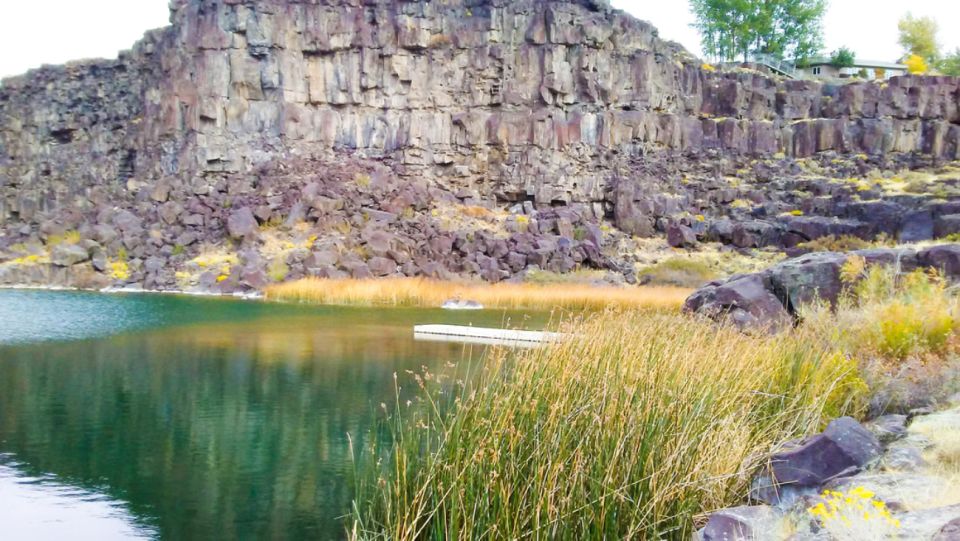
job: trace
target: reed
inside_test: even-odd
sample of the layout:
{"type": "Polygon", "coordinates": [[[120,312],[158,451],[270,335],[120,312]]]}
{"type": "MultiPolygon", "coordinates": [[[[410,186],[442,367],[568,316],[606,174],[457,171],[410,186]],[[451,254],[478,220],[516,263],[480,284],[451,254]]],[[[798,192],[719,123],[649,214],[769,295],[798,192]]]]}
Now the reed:
{"type": "MultiPolygon", "coordinates": [[[[352,539],[689,539],[701,514],[737,501],[745,494],[750,477],[776,443],[818,430],[828,418],[858,409],[861,386],[854,363],[827,345],[796,333],[780,337],[750,336],[677,315],[630,311],[606,311],[567,329],[573,338],[546,347],[515,353],[493,349],[477,375],[452,385],[436,374],[415,374],[411,383],[421,387],[418,401],[395,403],[386,421],[392,435],[390,446],[369,445],[360,452],[361,473],[351,533],[352,539]]],[[[400,375],[397,388],[406,386],[406,376],[400,375]]]]}
{"type": "Polygon", "coordinates": [[[482,284],[431,280],[419,278],[373,279],[364,280],[307,278],[268,287],[265,294],[268,299],[319,304],[350,305],[384,305],[430,307],[438,307],[450,299],[474,300],[489,308],[510,309],[537,309],[596,310],[609,307],[677,310],[692,290],[679,287],[621,287],[568,283],[541,284],[515,283],[482,284]]]}

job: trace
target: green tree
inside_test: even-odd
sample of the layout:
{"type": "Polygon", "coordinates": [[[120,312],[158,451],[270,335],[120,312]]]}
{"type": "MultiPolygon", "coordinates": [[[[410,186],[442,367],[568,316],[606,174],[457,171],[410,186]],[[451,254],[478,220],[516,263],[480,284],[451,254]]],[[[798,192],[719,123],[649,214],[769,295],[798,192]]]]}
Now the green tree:
{"type": "Polygon", "coordinates": [[[938,26],[936,21],[930,17],[915,17],[909,12],[900,19],[898,24],[900,45],[904,48],[905,53],[920,56],[931,64],[935,64],[939,57],[939,45],[937,41],[938,26]]]}
{"type": "Polygon", "coordinates": [[[853,51],[846,47],[842,47],[831,54],[830,61],[833,66],[839,68],[845,68],[852,67],[855,63],[855,55],[853,51]]]}
{"type": "Polygon", "coordinates": [[[960,76],[960,48],[956,48],[954,52],[945,56],[938,64],[938,68],[943,74],[953,76],[960,76]]]}
{"type": "Polygon", "coordinates": [[[700,32],[704,51],[710,56],[726,60],[741,58],[746,61],[752,53],[769,54],[778,58],[789,58],[805,59],[817,53],[822,46],[822,18],[826,8],[826,0],[691,0],[691,8],[697,21],[692,25],[700,32]]]}

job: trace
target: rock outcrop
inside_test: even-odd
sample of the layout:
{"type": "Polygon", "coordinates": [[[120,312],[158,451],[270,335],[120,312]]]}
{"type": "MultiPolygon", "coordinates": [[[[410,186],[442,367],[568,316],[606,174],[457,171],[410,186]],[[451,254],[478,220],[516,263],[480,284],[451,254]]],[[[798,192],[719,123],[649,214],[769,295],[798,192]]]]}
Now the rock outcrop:
{"type": "Polygon", "coordinates": [[[686,300],[683,308],[685,312],[699,314],[717,320],[728,320],[744,329],[781,329],[799,315],[800,306],[816,301],[836,303],[842,291],[841,269],[851,256],[862,257],[867,265],[878,264],[896,265],[906,271],[922,268],[936,269],[947,279],[953,281],[960,279],[960,244],[944,244],[918,250],[911,248],[880,248],[854,251],[847,254],[831,252],[812,253],[784,261],[758,273],[736,275],[724,280],[708,283],[696,291],[686,300]]]}
{"type": "MultiPolygon", "coordinates": [[[[132,282],[170,285],[173,271],[150,277],[141,265],[150,257],[161,257],[165,266],[180,267],[179,254],[197,255],[203,242],[259,241],[250,225],[308,223],[321,239],[343,240],[349,249],[364,242],[332,228],[344,215],[343,198],[359,192],[364,211],[401,237],[414,228],[413,248],[390,260],[405,274],[467,273],[500,280],[532,265],[564,271],[580,263],[619,268],[600,257],[601,242],[582,242],[586,231],[606,218],[627,235],[651,236],[673,224],[686,227],[678,242],[691,245],[697,237],[743,246],[790,245],[826,234],[874,235],[887,230],[912,238],[953,233],[959,207],[929,198],[862,200],[860,191],[802,178],[795,160],[816,155],[839,174],[876,165],[937,163],[960,158],[960,78],[903,76],[885,84],[859,83],[842,86],[776,79],[756,72],[718,72],[658,36],[654,28],[597,0],[438,2],[303,0],[173,0],[170,27],[152,31],[119,59],[42,68],[2,83],[0,95],[0,248],[43,240],[58,229],[82,229],[92,257],[129,256],[132,282]],[[407,262],[442,256],[441,251],[424,248],[439,223],[431,214],[437,202],[500,209],[539,223],[530,239],[510,240],[507,247],[463,253],[441,269],[407,262]],[[818,197],[804,200],[809,217],[767,218],[770,212],[790,210],[803,190],[818,197]],[[751,200],[753,208],[735,211],[726,205],[737,199],[751,200]],[[727,177],[736,171],[751,182],[740,185],[727,177]],[[694,214],[707,214],[709,219],[693,224],[694,214]]],[[[349,272],[359,264],[334,262],[332,271],[349,272]]],[[[378,275],[392,267],[377,260],[378,275]]],[[[291,268],[310,272],[296,259],[291,268]]]]}

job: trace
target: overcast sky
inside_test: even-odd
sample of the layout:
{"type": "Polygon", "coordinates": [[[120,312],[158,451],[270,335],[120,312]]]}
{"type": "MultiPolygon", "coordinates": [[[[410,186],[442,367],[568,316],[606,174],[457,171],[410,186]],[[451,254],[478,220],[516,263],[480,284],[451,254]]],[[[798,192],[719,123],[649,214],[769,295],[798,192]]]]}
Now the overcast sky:
{"type": "MultiPolygon", "coordinates": [[[[14,75],[46,63],[61,63],[74,59],[98,57],[115,57],[118,51],[129,48],[146,30],[166,25],[168,21],[168,0],[4,0],[0,28],[0,77],[14,75]]],[[[931,15],[941,22],[940,40],[946,51],[960,47],[960,0],[832,0],[824,23],[827,51],[844,46],[851,47],[861,59],[893,61],[901,54],[897,39],[897,19],[909,9],[917,16],[931,15]]],[[[659,28],[661,37],[680,42],[690,51],[700,56],[699,36],[689,25],[693,21],[685,0],[612,0],[614,5],[652,23],[659,28]]]]}

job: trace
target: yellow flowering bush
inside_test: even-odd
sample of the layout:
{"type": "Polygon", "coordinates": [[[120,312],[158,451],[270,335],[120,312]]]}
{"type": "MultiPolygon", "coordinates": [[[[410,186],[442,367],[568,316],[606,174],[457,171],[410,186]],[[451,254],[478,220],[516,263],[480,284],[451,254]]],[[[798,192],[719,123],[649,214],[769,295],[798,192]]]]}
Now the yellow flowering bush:
{"type": "Polygon", "coordinates": [[[891,514],[883,501],[875,498],[875,493],[859,485],[846,493],[826,490],[820,495],[823,501],[808,509],[808,513],[814,518],[838,541],[848,540],[881,539],[894,535],[900,527],[900,521],[891,514]]]}
{"type": "Polygon", "coordinates": [[[129,266],[126,261],[122,260],[109,261],[108,267],[110,276],[116,280],[127,280],[130,276],[129,266]]]}
{"type": "Polygon", "coordinates": [[[905,61],[909,74],[922,74],[928,71],[929,67],[926,61],[923,57],[913,54],[905,61]]]}

